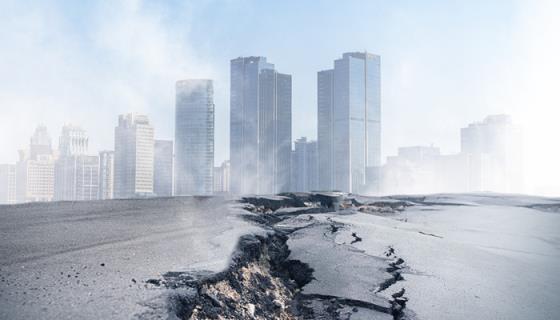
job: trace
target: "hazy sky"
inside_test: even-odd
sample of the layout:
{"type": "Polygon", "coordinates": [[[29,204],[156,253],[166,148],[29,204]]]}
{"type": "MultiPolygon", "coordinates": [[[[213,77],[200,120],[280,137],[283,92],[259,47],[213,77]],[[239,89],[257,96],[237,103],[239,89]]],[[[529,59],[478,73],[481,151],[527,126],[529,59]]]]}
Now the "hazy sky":
{"type": "Polygon", "coordinates": [[[560,191],[559,106],[560,42],[558,38],[560,7],[555,1],[442,1],[165,1],[42,1],[0,0],[0,163],[17,161],[17,149],[26,148],[36,124],[46,124],[56,146],[63,123],[79,124],[89,132],[91,151],[113,148],[113,134],[118,114],[134,111],[148,114],[155,128],[157,138],[172,139],[174,130],[174,84],[177,79],[210,78],[215,80],[216,126],[216,164],[229,157],[229,60],[238,56],[265,55],[281,72],[293,75],[293,137],[316,138],[316,72],[328,68],[343,52],[367,50],[382,56],[382,133],[383,156],[394,154],[399,146],[435,144],[445,153],[459,150],[459,128],[493,113],[510,113],[525,130],[528,192],[560,191]]]}

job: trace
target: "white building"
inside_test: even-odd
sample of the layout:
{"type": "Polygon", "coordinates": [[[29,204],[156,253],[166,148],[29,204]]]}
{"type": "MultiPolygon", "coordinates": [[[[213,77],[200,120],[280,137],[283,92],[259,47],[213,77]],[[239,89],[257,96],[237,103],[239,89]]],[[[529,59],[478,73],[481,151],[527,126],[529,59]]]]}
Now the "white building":
{"type": "Polygon", "coordinates": [[[470,165],[469,191],[521,192],[523,191],[523,159],[522,132],[521,128],[513,124],[510,115],[492,115],[487,117],[481,122],[472,123],[461,129],[461,153],[468,157],[470,165]]]}
{"type": "Polygon", "coordinates": [[[112,199],[114,195],[114,151],[99,151],[99,180],[98,199],[102,200],[107,199],[112,199]]]}
{"type": "Polygon", "coordinates": [[[55,168],[55,187],[54,200],[67,200],[71,201],[80,200],[92,200],[97,199],[99,183],[99,156],[88,156],[88,137],[86,131],[79,127],[70,125],[63,126],[61,135],[59,141],[59,157],[56,161],[55,168]]]}
{"type": "Polygon", "coordinates": [[[12,164],[2,164],[0,167],[0,204],[11,204],[16,203],[16,166],[12,164]]]}
{"type": "Polygon", "coordinates": [[[289,191],[303,192],[318,190],[319,186],[318,155],[317,141],[309,141],[304,137],[303,137],[295,141],[294,150],[292,153],[292,165],[291,190],[289,191]]]}
{"type": "Polygon", "coordinates": [[[154,130],[149,121],[148,117],[144,115],[130,114],[120,115],[118,125],[115,130],[114,198],[126,198],[148,196],[153,195],[154,173],[154,130]]]}
{"type": "Polygon", "coordinates": [[[19,153],[19,160],[16,165],[16,196],[17,202],[48,201],[52,201],[54,196],[54,176],[55,158],[51,146],[51,140],[45,126],[38,126],[33,135],[30,141],[30,148],[28,152],[21,150],[19,153]]]}
{"type": "Polygon", "coordinates": [[[230,193],[230,161],[225,161],[218,167],[214,167],[214,194],[226,193],[230,193]]]}

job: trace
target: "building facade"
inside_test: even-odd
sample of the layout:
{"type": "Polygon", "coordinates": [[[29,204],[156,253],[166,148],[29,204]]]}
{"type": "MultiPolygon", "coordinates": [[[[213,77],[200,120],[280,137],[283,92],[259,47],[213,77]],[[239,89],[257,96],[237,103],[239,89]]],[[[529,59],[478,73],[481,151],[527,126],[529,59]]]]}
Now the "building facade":
{"type": "Polygon", "coordinates": [[[175,195],[209,195],[213,193],[214,144],[214,115],[213,84],[211,80],[193,79],[178,81],[176,85],[175,141],[175,195]]]}
{"type": "Polygon", "coordinates": [[[99,151],[99,180],[98,199],[103,200],[108,199],[112,199],[114,196],[114,151],[99,151]]]}
{"type": "Polygon", "coordinates": [[[165,197],[173,196],[173,141],[169,140],[155,140],[154,151],[154,192],[156,196],[165,197]]]}
{"type": "Polygon", "coordinates": [[[231,60],[230,121],[231,192],[235,194],[267,194],[288,191],[290,187],[291,127],[291,105],[292,94],[291,75],[279,73],[274,69],[274,65],[267,62],[265,57],[242,57],[231,60]]]}
{"type": "Polygon", "coordinates": [[[150,196],[153,195],[154,175],[154,130],[149,121],[148,117],[144,115],[130,114],[120,115],[118,125],[115,129],[115,147],[114,180],[114,198],[126,198],[150,196]]]}
{"type": "Polygon", "coordinates": [[[318,190],[319,183],[318,154],[318,147],[316,141],[309,141],[304,137],[303,137],[295,141],[294,150],[292,154],[292,184],[291,191],[300,192],[305,192],[318,190]]]}
{"type": "Polygon", "coordinates": [[[19,151],[19,159],[16,165],[16,202],[52,201],[54,196],[54,179],[55,157],[52,150],[51,139],[45,126],[38,126],[30,140],[30,146],[28,151],[22,150],[19,151]]]}
{"type": "Polygon", "coordinates": [[[343,53],[342,59],[335,60],[333,69],[318,72],[318,128],[319,170],[325,177],[320,178],[320,190],[337,190],[347,192],[366,192],[376,188],[374,179],[376,170],[380,167],[381,157],[381,108],[380,57],[366,52],[343,53]]]}
{"type": "Polygon", "coordinates": [[[230,161],[225,161],[218,167],[214,167],[214,194],[220,194],[229,193],[230,189],[230,161]]]}
{"type": "Polygon", "coordinates": [[[98,156],[87,156],[89,140],[86,131],[77,126],[64,125],[59,141],[59,156],[55,164],[55,179],[54,200],[67,200],[71,201],[90,200],[97,199],[98,195],[99,179],[99,160],[98,156]]]}
{"type": "Polygon", "coordinates": [[[469,191],[476,191],[517,192],[523,192],[524,175],[523,170],[523,156],[522,131],[520,127],[513,124],[511,117],[507,115],[492,115],[487,117],[481,122],[472,123],[461,129],[461,153],[468,157],[469,167],[469,191]]]}
{"type": "Polygon", "coordinates": [[[0,164],[0,204],[12,204],[16,203],[16,165],[12,164],[0,164]]]}

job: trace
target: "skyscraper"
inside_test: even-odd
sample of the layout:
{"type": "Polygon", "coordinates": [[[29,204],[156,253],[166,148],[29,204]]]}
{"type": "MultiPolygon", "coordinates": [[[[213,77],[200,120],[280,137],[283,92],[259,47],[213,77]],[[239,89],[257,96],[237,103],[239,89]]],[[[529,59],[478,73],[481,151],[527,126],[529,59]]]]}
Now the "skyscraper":
{"type": "Polygon", "coordinates": [[[83,155],[87,154],[88,149],[89,139],[85,130],[78,126],[68,125],[64,125],[62,129],[61,135],[59,139],[59,150],[60,156],[66,156],[83,155]]]}
{"type": "Polygon", "coordinates": [[[162,197],[172,196],[173,192],[173,141],[169,140],[155,140],[154,151],[154,191],[155,195],[162,197]]]}
{"type": "Polygon", "coordinates": [[[114,151],[99,151],[99,182],[98,199],[104,200],[105,199],[112,199],[114,196],[114,151]]]}
{"type": "Polygon", "coordinates": [[[91,156],[87,155],[88,149],[88,137],[86,131],[77,126],[64,125],[59,141],[59,157],[56,161],[55,166],[55,187],[54,200],[92,200],[97,199],[99,183],[99,160],[98,156],[91,156]]]}
{"type": "Polygon", "coordinates": [[[293,174],[291,191],[302,192],[312,191],[318,189],[318,180],[319,176],[318,167],[317,141],[309,141],[304,137],[303,137],[295,141],[295,146],[292,159],[292,166],[293,174]]]}
{"type": "Polygon", "coordinates": [[[288,191],[290,187],[291,122],[291,76],[279,73],[274,69],[274,65],[267,62],[265,57],[241,57],[231,60],[230,124],[231,192],[237,194],[259,193],[264,194],[288,191]]]}
{"type": "Polygon", "coordinates": [[[20,150],[19,155],[19,160],[16,165],[16,196],[17,202],[46,201],[52,201],[54,194],[54,168],[55,162],[52,150],[50,137],[45,126],[38,126],[30,140],[30,146],[29,151],[20,150]]]}
{"type": "Polygon", "coordinates": [[[343,58],[334,61],[334,69],[318,72],[318,128],[319,170],[323,176],[320,180],[320,189],[327,190],[338,190],[346,192],[365,192],[373,188],[375,172],[380,165],[381,157],[380,153],[381,135],[380,118],[381,114],[380,85],[380,57],[366,52],[343,53],[343,58]]]}
{"type": "Polygon", "coordinates": [[[175,195],[210,195],[213,191],[214,144],[214,115],[213,84],[211,80],[193,79],[178,81],[176,85],[175,143],[175,195]]]}
{"type": "Polygon", "coordinates": [[[153,195],[154,143],[154,130],[149,121],[148,117],[144,115],[131,114],[119,115],[119,122],[115,130],[114,198],[127,198],[153,195]]]}

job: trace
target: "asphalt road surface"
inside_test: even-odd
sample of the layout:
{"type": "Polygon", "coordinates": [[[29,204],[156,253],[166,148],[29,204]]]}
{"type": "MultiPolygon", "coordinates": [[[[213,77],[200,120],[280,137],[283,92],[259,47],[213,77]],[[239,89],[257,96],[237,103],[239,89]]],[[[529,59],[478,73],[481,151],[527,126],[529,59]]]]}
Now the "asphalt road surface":
{"type": "Polygon", "coordinates": [[[185,271],[193,269],[219,271],[226,267],[240,235],[245,234],[256,228],[238,218],[230,203],[221,198],[197,198],[181,197],[143,200],[116,200],[106,201],[38,203],[9,206],[0,206],[0,319],[128,319],[149,309],[150,302],[162,294],[162,289],[150,286],[144,282],[151,278],[157,278],[167,271],[185,271]]]}

